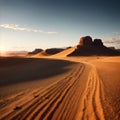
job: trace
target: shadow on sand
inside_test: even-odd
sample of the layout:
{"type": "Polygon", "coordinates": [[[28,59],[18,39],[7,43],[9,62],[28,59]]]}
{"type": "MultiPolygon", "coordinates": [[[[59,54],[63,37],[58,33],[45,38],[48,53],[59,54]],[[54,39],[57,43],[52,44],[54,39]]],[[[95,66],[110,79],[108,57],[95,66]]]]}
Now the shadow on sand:
{"type": "Polygon", "coordinates": [[[69,67],[67,67],[73,64],[77,64],[73,62],[69,62],[64,60],[44,59],[30,58],[17,58],[13,57],[15,58],[0,58],[0,86],[4,86],[13,84],[18,83],[30,81],[43,79],[58,75],[58,74],[62,74],[68,71],[69,71],[69,67]]]}

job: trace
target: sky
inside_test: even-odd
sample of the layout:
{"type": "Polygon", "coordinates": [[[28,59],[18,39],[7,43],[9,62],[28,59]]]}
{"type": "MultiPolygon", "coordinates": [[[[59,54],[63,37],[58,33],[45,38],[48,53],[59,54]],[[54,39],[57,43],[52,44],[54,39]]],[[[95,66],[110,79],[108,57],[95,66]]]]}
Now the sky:
{"type": "Polygon", "coordinates": [[[19,51],[23,50],[30,51],[36,48],[41,48],[43,49],[57,47],[57,48],[64,47],[72,46],[76,45],[79,41],[80,37],[90,35],[93,39],[98,38],[102,39],[105,45],[110,46],[115,46],[116,48],[120,48],[120,12],[119,14],[120,9],[119,4],[120,6],[120,0],[0,0],[0,43],[1,49],[5,49],[8,51],[19,51]]]}

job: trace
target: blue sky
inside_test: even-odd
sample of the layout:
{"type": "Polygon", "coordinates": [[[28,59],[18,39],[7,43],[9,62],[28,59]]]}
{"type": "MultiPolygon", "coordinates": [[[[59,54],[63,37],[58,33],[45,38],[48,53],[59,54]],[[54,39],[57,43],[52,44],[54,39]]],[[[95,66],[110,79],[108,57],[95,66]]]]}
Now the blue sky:
{"type": "Polygon", "coordinates": [[[102,38],[106,45],[110,46],[114,46],[118,48],[120,48],[120,15],[119,13],[120,9],[119,4],[120,4],[119,0],[110,0],[112,1],[104,0],[99,1],[97,0],[66,0],[0,0],[0,45],[6,46],[7,51],[8,50],[27,50],[31,51],[35,48],[43,48],[60,47],[73,46],[77,44],[80,38],[80,37],[88,35],[92,36],[94,40],[94,38],[102,38]]]}

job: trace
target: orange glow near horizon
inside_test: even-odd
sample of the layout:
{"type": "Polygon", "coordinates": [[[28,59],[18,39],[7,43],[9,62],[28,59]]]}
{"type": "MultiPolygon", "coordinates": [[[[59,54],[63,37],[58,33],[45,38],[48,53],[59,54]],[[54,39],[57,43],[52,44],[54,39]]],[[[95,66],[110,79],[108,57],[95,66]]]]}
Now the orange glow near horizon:
{"type": "Polygon", "coordinates": [[[0,54],[1,56],[6,54],[6,47],[2,45],[0,47],[0,54]]]}

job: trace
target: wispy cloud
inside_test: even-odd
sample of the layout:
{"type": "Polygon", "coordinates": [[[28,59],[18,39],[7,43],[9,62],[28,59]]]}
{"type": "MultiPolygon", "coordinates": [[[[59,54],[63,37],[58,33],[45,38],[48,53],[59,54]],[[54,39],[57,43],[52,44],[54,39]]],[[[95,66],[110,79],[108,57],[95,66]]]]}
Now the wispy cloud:
{"type": "Polygon", "coordinates": [[[119,36],[117,37],[113,37],[106,40],[104,40],[104,44],[110,46],[115,46],[115,48],[119,48],[120,50],[120,37],[119,36]]]}
{"type": "Polygon", "coordinates": [[[40,33],[53,34],[58,34],[58,32],[52,32],[54,31],[48,32],[42,30],[30,28],[22,27],[20,25],[12,24],[0,24],[0,27],[3,28],[16,30],[23,31],[31,32],[40,33]]]}
{"type": "Polygon", "coordinates": [[[46,32],[49,34],[58,34],[58,32],[46,32]]]}
{"type": "Polygon", "coordinates": [[[113,36],[111,36],[111,37],[104,40],[104,43],[107,44],[120,44],[120,32],[118,31],[114,32],[113,31],[113,36]]]}
{"type": "Polygon", "coordinates": [[[120,44],[120,39],[116,38],[110,38],[109,40],[105,40],[104,43],[107,44],[120,44]]]}
{"type": "Polygon", "coordinates": [[[105,41],[103,41],[105,45],[111,46],[115,46],[115,47],[120,49],[120,32],[118,31],[112,33],[114,34],[110,37],[103,40],[105,41]]]}
{"type": "Polygon", "coordinates": [[[119,35],[120,35],[120,32],[114,32],[114,34],[119,35]]]}

